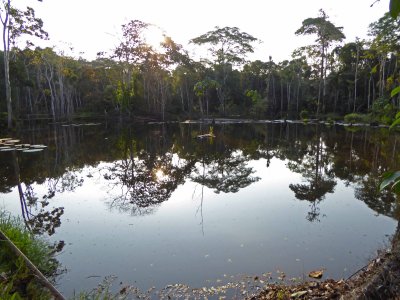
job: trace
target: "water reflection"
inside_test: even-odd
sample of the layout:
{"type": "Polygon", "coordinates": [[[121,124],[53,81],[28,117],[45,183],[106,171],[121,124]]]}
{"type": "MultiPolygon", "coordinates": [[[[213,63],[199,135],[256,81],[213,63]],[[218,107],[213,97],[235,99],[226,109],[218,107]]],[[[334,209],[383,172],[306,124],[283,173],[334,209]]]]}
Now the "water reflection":
{"type": "Polygon", "coordinates": [[[358,250],[372,244],[363,234],[383,237],[383,227],[388,218],[373,218],[382,225],[373,228],[368,207],[377,214],[399,219],[399,200],[387,190],[381,193],[377,190],[380,174],[387,170],[400,168],[400,156],[396,151],[398,136],[387,131],[368,129],[352,132],[339,127],[328,128],[321,125],[279,124],[237,125],[215,125],[213,140],[197,139],[207,128],[199,124],[163,124],[158,125],[115,127],[46,127],[19,132],[17,137],[27,143],[39,143],[49,146],[44,152],[30,156],[20,153],[0,153],[0,197],[14,200],[27,225],[36,233],[52,235],[53,240],[61,235],[66,242],[68,250],[61,254],[65,263],[73,266],[70,282],[76,285],[86,281],[85,277],[97,273],[106,275],[115,266],[117,275],[135,276],[145,285],[153,280],[162,283],[176,274],[182,274],[180,278],[208,276],[215,271],[234,274],[249,266],[258,272],[270,271],[279,264],[281,268],[298,267],[296,257],[306,264],[317,259],[320,267],[330,263],[336,277],[343,275],[342,269],[355,261],[355,257],[342,250],[347,247],[358,250]],[[193,263],[202,272],[187,275],[187,265],[193,263]],[[365,207],[366,214],[344,216],[348,212],[357,214],[360,207],[365,207]],[[337,267],[333,259],[345,261],[345,266],[337,267]],[[97,253],[102,263],[95,261],[96,257],[87,253],[97,253]],[[77,259],[90,265],[76,263],[77,259]]]}
{"type": "Polygon", "coordinates": [[[161,156],[153,156],[143,151],[134,151],[134,147],[128,147],[126,154],[126,158],[119,160],[102,169],[103,178],[110,182],[108,183],[111,200],[108,201],[110,208],[117,208],[122,211],[127,211],[134,215],[142,215],[151,213],[157,205],[169,199],[172,193],[179,185],[183,183],[185,178],[191,170],[192,163],[179,159],[174,160],[174,156],[170,151],[161,156]]]}
{"type": "MultiPolygon", "coordinates": [[[[109,206],[136,215],[149,214],[161,203],[168,200],[177,187],[190,180],[217,193],[235,193],[260,180],[248,163],[255,160],[266,159],[268,167],[272,158],[288,161],[287,165],[290,170],[302,175],[303,183],[288,183],[297,200],[310,201],[310,210],[306,218],[311,221],[320,220],[319,204],[327,194],[334,193],[338,178],[356,186],[355,196],[377,212],[394,218],[398,218],[398,206],[394,195],[386,191],[380,194],[376,189],[380,173],[398,166],[400,158],[396,150],[398,136],[389,136],[389,132],[370,129],[353,132],[346,131],[341,128],[326,128],[319,125],[280,124],[215,126],[216,139],[212,142],[193,138],[204,131],[201,125],[182,125],[176,126],[163,124],[158,126],[123,128],[105,128],[51,127],[19,133],[22,139],[32,143],[44,143],[49,145],[46,155],[38,155],[33,159],[12,153],[12,164],[5,153],[0,156],[1,172],[0,192],[9,193],[15,185],[19,190],[23,218],[31,220],[33,215],[27,210],[35,206],[38,210],[37,215],[45,214],[38,223],[54,218],[59,219],[61,208],[54,213],[42,211],[56,194],[75,190],[85,184],[80,170],[85,166],[97,167],[101,162],[106,162],[99,172],[108,183],[110,193],[109,206]],[[47,186],[47,192],[39,201],[33,190],[32,182],[47,186]]],[[[42,224],[50,232],[54,232],[54,227],[42,224]]]]}
{"type": "Polygon", "coordinates": [[[332,160],[328,153],[327,148],[324,144],[321,136],[319,133],[320,129],[317,125],[315,138],[305,141],[305,148],[301,147],[305,152],[298,162],[289,162],[288,165],[289,169],[297,173],[301,174],[305,183],[301,184],[290,184],[289,188],[294,192],[295,196],[298,200],[305,200],[310,202],[310,210],[306,218],[310,221],[319,221],[320,211],[318,203],[324,199],[327,193],[333,193],[336,185],[335,177],[330,163],[332,160]]]}
{"type": "Polygon", "coordinates": [[[10,153],[11,157],[11,161],[14,171],[14,177],[18,192],[21,208],[21,214],[27,228],[34,234],[41,234],[46,233],[51,236],[55,233],[55,229],[61,225],[61,216],[63,215],[64,211],[63,207],[57,207],[50,210],[47,207],[49,203],[48,200],[55,196],[55,191],[49,190],[49,194],[44,195],[40,202],[36,194],[32,185],[28,183],[23,184],[21,181],[21,172],[19,164],[19,158],[16,151],[10,153]]]}
{"type": "Polygon", "coordinates": [[[216,194],[222,192],[227,193],[235,193],[260,179],[259,177],[253,177],[254,170],[245,163],[249,161],[249,157],[244,156],[242,152],[231,153],[227,155],[222,155],[212,160],[208,160],[202,159],[202,161],[194,171],[190,177],[192,181],[214,190],[216,194]]]}

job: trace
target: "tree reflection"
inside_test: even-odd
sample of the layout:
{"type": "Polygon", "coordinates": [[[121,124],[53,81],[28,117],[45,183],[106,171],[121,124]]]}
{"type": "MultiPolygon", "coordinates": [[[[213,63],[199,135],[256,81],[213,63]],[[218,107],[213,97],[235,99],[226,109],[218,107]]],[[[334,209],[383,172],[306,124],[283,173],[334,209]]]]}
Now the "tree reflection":
{"type": "Polygon", "coordinates": [[[192,175],[190,176],[191,180],[202,185],[214,190],[217,193],[223,192],[226,193],[235,193],[242,189],[259,180],[261,178],[251,176],[254,172],[252,168],[247,166],[246,164],[249,159],[240,152],[231,153],[227,156],[222,156],[207,163],[203,162],[199,167],[195,169],[192,175]]]}
{"type": "Polygon", "coordinates": [[[352,184],[355,189],[355,197],[363,202],[375,212],[400,220],[400,208],[397,196],[389,190],[379,191],[379,187],[381,180],[381,174],[389,170],[399,168],[400,157],[396,148],[398,141],[398,135],[389,136],[389,131],[382,131],[364,130],[366,131],[356,133],[347,131],[342,143],[338,143],[337,152],[335,159],[334,169],[335,175],[345,181],[348,185],[352,184]]]}
{"type": "Polygon", "coordinates": [[[292,162],[288,164],[289,168],[294,172],[301,173],[306,183],[302,184],[290,184],[289,188],[295,193],[295,197],[300,200],[305,200],[310,202],[310,210],[306,218],[309,222],[319,221],[320,211],[318,203],[322,201],[327,193],[333,193],[336,185],[333,172],[331,170],[331,161],[327,153],[326,145],[322,142],[322,138],[319,133],[318,126],[315,137],[308,146],[308,151],[300,163],[294,163],[292,162]]]}
{"type": "Polygon", "coordinates": [[[336,182],[332,180],[316,179],[312,178],[308,184],[290,184],[289,187],[295,194],[295,197],[300,200],[306,200],[310,202],[310,210],[307,215],[306,219],[312,222],[315,221],[319,221],[320,211],[319,206],[318,208],[318,203],[322,201],[327,193],[333,193],[336,182]]]}
{"type": "Polygon", "coordinates": [[[156,206],[170,198],[171,194],[178,186],[184,182],[185,178],[190,172],[194,163],[179,158],[170,151],[163,154],[155,156],[144,150],[138,150],[136,142],[132,141],[125,149],[126,153],[125,158],[117,161],[102,169],[104,179],[108,180],[111,187],[110,193],[112,198],[109,204],[110,208],[117,208],[122,211],[129,211],[134,215],[143,215],[152,213],[156,206]]]}
{"type": "Polygon", "coordinates": [[[379,214],[385,215],[396,219],[400,219],[400,207],[395,194],[389,190],[384,190],[381,193],[377,187],[380,185],[380,178],[378,177],[367,176],[360,181],[357,185],[355,189],[355,197],[365,203],[369,207],[379,214]]]}
{"type": "Polygon", "coordinates": [[[82,171],[87,165],[96,169],[102,161],[101,174],[110,188],[109,207],[139,215],[151,213],[161,203],[169,199],[178,186],[189,180],[198,183],[202,190],[206,187],[217,193],[235,193],[259,180],[248,162],[264,158],[268,167],[273,158],[285,161],[291,170],[302,175],[304,182],[289,184],[297,200],[310,202],[310,210],[306,219],[316,222],[323,213],[318,208],[328,193],[333,193],[338,179],[348,186],[355,188],[355,196],[376,212],[395,218],[399,217],[398,206],[395,198],[390,192],[378,193],[377,188],[381,174],[390,168],[395,169],[400,167],[400,156],[396,146],[397,137],[372,129],[349,132],[339,128],[326,129],[317,125],[288,124],[231,125],[216,125],[213,130],[217,137],[211,143],[207,140],[201,140],[194,138],[208,130],[208,126],[193,124],[138,126],[127,129],[116,128],[106,129],[75,127],[55,127],[20,138],[31,144],[40,142],[49,146],[45,155],[39,154],[31,156],[18,153],[0,153],[0,193],[11,193],[14,188],[18,190],[22,216],[30,227],[37,232],[52,234],[61,223],[62,208],[50,207],[57,194],[75,190],[84,184],[82,171]],[[44,195],[35,195],[38,185],[47,187],[44,195]]]}
{"type": "MultiPolygon", "coordinates": [[[[15,151],[13,151],[12,156],[15,178],[17,185],[21,207],[22,217],[28,229],[34,233],[39,234],[47,233],[49,235],[55,234],[55,229],[61,225],[61,217],[64,212],[64,207],[58,207],[51,210],[45,210],[49,202],[45,200],[38,204],[38,200],[31,184],[25,184],[25,190],[20,179],[20,170],[18,157],[15,151]]],[[[45,194],[44,199],[49,198],[45,194]]]]}

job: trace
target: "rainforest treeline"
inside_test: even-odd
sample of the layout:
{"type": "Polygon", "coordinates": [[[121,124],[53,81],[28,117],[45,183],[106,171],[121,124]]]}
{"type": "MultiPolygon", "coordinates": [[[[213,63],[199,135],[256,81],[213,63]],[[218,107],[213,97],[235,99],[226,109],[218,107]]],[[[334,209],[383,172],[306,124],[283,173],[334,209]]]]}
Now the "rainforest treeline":
{"type": "MultiPolygon", "coordinates": [[[[359,114],[368,115],[369,120],[390,123],[400,106],[399,97],[391,97],[391,91],[400,85],[399,58],[400,21],[392,18],[387,14],[369,26],[369,39],[344,43],[343,28],[335,26],[322,9],[317,17],[305,19],[294,34],[315,36],[315,43],[294,50],[291,59],[276,63],[271,56],[265,61],[246,61],[247,54],[252,53],[257,39],[235,27],[218,27],[189,41],[205,54],[203,59],[195,59],[180,45],[166,35],[159,48],[146,44],[146,32],[152,25],[136,20],[131,21],[122,26],[121,42],[111,53],[99,52],[95,60],[89,61],[64,55],[51,48],[11,48],[9,55],[9,68],[11,88],[13,120],[46,117],[55,121],[66,120],[79,116],[117,116],[128,117],[145,116],[160,120],[225,116],[234,117],[269,118],[307,118],[324,117],[335,118],[350,114],[355,118],[359,114]]],[[[2,99],[7,98],[3,72],[1,72],[0,94],[2,99]]],[[[0,101],[0,111],[5,121],[7,113],[6,101],[0,101]]]]}

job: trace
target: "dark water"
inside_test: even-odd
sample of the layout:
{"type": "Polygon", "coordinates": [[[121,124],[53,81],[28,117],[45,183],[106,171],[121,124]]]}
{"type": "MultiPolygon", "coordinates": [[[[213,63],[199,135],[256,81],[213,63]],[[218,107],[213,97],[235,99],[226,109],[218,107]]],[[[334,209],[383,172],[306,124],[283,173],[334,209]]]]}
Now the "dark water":
{"type": "Polygon", "coordinates": [[[208,126],[196,124],[166,124],[113,126],[101,124],[97,126],[40,127],[23,130],[15,135],[24,143],[49,145],[47,149],[39,153],[0,152],[0,205],[14,214],[30,219],[33,232],[47,237],[51,242],[64,241],[65,245],[58,258],[67,271],[58,278],[58,286],[65,295],[72,295],[74,291],[89,290],[100,282],[105,275],[117,275],[117,282],[132,283],[145,290],[153,286],[160,288],[168,284],[182,283],[200,287],[220,279],[241,274],[258,275],[269,272],[285,271],[287,278],[306,276],[312,270],[325,268],[324,278],[346,278],[363,266],[379,249],[387,246],[390,235],[394,233],[399,217],[399,202],[390,192],[377,192],[381,174],[388,170],[400,168],[399,137],[385,129],[360,129],[354,132],[343,128],[296,124],[214,125],[215,139],[196,139],[197,134],[208,133],[208,126]]]}

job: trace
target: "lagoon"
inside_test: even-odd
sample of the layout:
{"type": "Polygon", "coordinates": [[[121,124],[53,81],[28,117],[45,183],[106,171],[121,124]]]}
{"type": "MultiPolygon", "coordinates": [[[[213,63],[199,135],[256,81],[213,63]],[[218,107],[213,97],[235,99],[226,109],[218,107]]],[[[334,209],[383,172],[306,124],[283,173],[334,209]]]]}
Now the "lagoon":
{"type": "Polygon", "coordinates": [[[116,289],[120,283],[132,284],[145,291],[153,286],[158,289],[170,284],[181,283],[196,287],[207,286],[245,276],[261,276],[267,274],[277,280],[281,277],[305,280],[311,270],[324,269],[324,278],[347,278],[366,264],[379,250],[388,247],[390,237],[395,231],[399,217],[398,199],[388,191],[378,192],[381,173],[400,167],[400,158],[397,149],[400,137],[384,128],[347,128],[317,124],[217,124],[212,127],[215,138],[197,139],[198,135],[210,132],[209,124],[122,124],[50,125],[35,125],[19,131],[13,137],[30,144],[45,144],[48,148],[36,153],[0,152],[0,206],[22,217],[22,208],[28,224],[36,234],[45,236],[54,243],[63,241],[64,245],[57,257],[66,270],[56,281],[60,291],[68,297],[79,291],[93,289],[105,276],[116,275],[116,289]]]}

